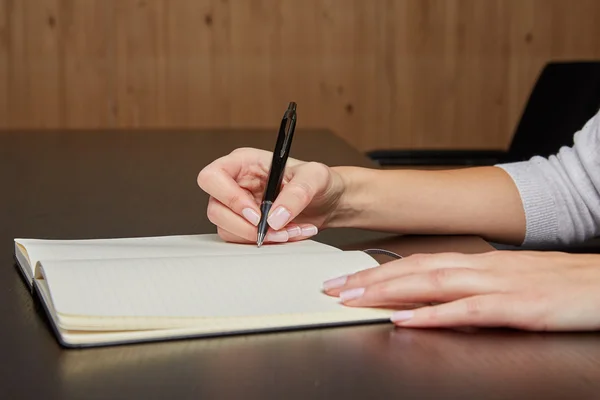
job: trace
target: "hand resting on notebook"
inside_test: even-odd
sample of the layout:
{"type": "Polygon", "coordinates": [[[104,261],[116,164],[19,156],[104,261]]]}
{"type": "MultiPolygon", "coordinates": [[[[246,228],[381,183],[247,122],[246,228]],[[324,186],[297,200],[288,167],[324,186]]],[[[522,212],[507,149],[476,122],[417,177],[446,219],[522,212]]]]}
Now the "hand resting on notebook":
{"type": "MultiPolygon", "coordinates": [[[[473,234],[495,243],[534,246],[550,246],[570,244],[600,236],[600,112],[574,135],[573,147],[563,147],[551,158],[536,157],[526,162],[443,171],[383,170],[349,167],[327,167],[321,164],[290,160],[283,188],[270,219],[272,241],[299,240],[310,236],[320,228],[349,227],[414,234],[473,234]]],[[[348,306],[361,307],[384,303],[394,306],[407,302],[422,301],[435,305],[396,314],[393,319],[401,326],[426,327],[471,325],[482,326],[505,326],[535,330],[600,330],[600,255],[576,255],[553,252],[496,251],[481,255],[444,254],[409,257],[351,277],[327,282],[328,294],[341,297],[348,306]]],[[[226,241],[255,242],[258,204],[267,175],[270,153],[254,149],[241,149],[214,162],[200,172],[197,183],[211,196],[208,215],[226,241]]]]}
{"type": "Polygon", "coordinates": [[[326,294],[339,297],[344,304],[354,307],[392,307],[408,303],[432,303],[437,304],[412,310],[398,311],[392,317],[392,321],[403,327],[507,327],[536,331],[593,330],[600,329],[600,317],[597,311],[600,306],[600,255],[570,254],[561,253],[497,251],[478,255],[448,254],[416,255],[388,263],[380,267],[333,279],[324,283],[326,294]]]}

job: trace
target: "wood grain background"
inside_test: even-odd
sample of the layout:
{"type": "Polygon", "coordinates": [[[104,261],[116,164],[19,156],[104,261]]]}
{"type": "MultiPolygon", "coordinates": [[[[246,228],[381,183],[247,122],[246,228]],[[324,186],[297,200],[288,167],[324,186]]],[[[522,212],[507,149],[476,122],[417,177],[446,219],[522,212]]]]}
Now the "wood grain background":
{"type": "Polygon", "coordinates": [[[0,0],[0,128],[223,127],[276,127],[289,100],[298,101],[301,127],[328,127],[361,150],[385,147],[426,148],[506,148],[536,75],[548,60],[600,59],[600,0],[133,0],[0,0]]]}

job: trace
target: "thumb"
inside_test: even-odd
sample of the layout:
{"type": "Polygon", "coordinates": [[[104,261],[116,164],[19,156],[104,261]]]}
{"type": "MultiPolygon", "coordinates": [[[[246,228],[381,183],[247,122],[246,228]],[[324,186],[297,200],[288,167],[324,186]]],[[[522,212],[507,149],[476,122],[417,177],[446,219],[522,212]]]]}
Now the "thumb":
{"type": "Polygon", "coordinates": [[[309,162],[294,168],[292,177],[288,183],[284,184],[277,198],[272,207],[267,221],[273,230],[279,230],[292,220],[306,208],[311,202],[315,196],[326,188],[329,181],[330,173],[328,167],[323,164],[315,162],[309,162]]]}

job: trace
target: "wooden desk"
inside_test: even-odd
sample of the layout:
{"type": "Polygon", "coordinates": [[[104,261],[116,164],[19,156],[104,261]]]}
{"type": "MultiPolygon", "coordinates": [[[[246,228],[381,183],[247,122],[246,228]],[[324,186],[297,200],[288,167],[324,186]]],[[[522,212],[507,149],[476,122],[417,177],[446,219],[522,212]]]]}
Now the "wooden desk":
{"type": "MultiPolygon", "coordinates": [[[[556,335],[495,331],[475,332],[396,330],[389,324],[135,345],[83,350],[64,350],[60,348],[16,270],[12,258],[14,237],[77,238],[202,233],[215,232],[205,215],[207,196],[196,186],[196,175],[205,164],[237,147],[248,146],[270,149],[276,136],[274,132],[177,131],[131,132],[0,132],[0,307],[0,343],[1,349],[0,398],[14,399],[23,398],[64,399],[87,398],[131,399],[162,398],[182,399],[323,398],[579,398],[598,395],[600,347],[598,335],[556,335]]],[[[481,252],[491,249],[482,239],[467,237],[399,237],[355,230],[325,231],[316,239],[346,248],[377,244],[403,253],[448,251],[481,252]]],[[[360,154],[326,131],[298,131],[292,156],[337,165],[373,166],[360,154]]]]}

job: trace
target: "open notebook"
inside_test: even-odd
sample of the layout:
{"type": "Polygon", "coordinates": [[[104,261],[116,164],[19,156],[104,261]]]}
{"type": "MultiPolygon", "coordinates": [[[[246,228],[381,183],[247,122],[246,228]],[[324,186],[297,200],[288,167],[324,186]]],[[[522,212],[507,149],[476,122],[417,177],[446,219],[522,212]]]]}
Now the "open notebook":
{"type": "Polygon", "coordinates": [[[320,291],[324,280],[380,265],[375,259],[361,251],[344,251],[312,240],[260,247],[222,242],[217,235],[195,235],[114,239],[64,240],[15,239],[15,258],[25,278],[39,296],[60,343],[67,347],[95,346],[182,338],[384,321],[389,321],[390,310],[346,307],[320,291]]]}

